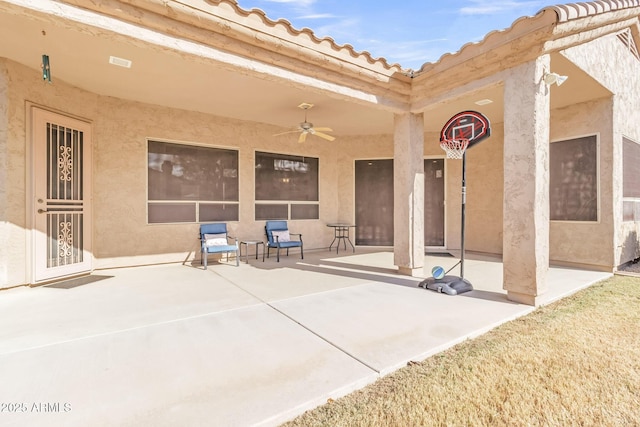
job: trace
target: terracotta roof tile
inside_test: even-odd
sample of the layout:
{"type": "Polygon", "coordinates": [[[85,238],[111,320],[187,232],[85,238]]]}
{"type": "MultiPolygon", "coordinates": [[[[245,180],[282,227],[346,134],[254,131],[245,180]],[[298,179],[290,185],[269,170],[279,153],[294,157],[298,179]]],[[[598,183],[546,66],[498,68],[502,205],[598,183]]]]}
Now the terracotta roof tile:
{"type": "MultiPolygon", "coordinates": [[[[624,9],[640,7],[640,0],[599,0],[595,1],[549,6],[542,9],[535,15],[518,18],[509,28],[489,32],[481,41],[466,43],[456,52],[443,54],[436,62],[425,62],[418,72],[424,71],[443,61],[447,61],[451,58],[466,55],[471,55],[474,49],[481,49],[496,44],[503,38],[505,43],[516,37],[522,28],[529,26],[544,28],[573,20],[624,9]]],[[[380,67],[385,70],[395,72],[410,72],[399,64],[391,64],[384,58],[375,58],[367,51],[356,51],[352,45],[348,44],[339,45],[330,37],[318,38],[310,28],[297,29],[286,19],[273,20],[267,16],[265,12],[256,8],[249,10],[244,9],[239,6],[237,0],[205,0],[229,11],[230,15],[236,15],[234,21],[239,22],[258,31],[265,31],[265,27],[273,31],[274,35],[279,34],[291,41],[296,41],[303,45],[308,44],[319,47],[323,50],[329,49],[337,57],[355,59],[356,63],[363,60],[375,68],[380,67]]]]}
{"type": "Polygon", "coordinates": [[[554,10],[557,14],[559,23],[613,11],[636,7],[640,7],[640,0],[600,0],[590,2],[574,3],[552,6],[545,8],[554,10]]]}
{"type": "Polygon", "coordinates": [[[511,34],[517,33],[520,27],[524,27],[531,24],[536,21],[539,21],[539,27],[555,25],[577,19],[585,18],[596,15],[626,9],[640,7],[640,0],[599,0],[597,1],[565,4],[545,7],[533,16],[526,16],[518,18],[511,26],[503,30],[490,31],[481,41],[466,43],[456,52],[443,54],[436,62],[427,62],[420,68],[419,72],[427,71],[443,61],[448,61],[463,55],[467,55],[471,56],[474,49],[480,50],[488,45],[499,43],[499,38],[504,38],[504,42],[509,42],[511,34]],[[550,13],[556,15],[555,19],[549,21],[550,13]]]}
{"type": "Polygon", "coordinates": [[[288,20],[281,18],[277,20],[273,20],[267,16],[265,12],[260,9],[256,8],[249,10],[244,9],[239,6],[236,0],[220,0],[214,2],[220,4],[225,3],[233,7],[238,15],[245,17],[249,19],[259,18],[261,23],[273,29],[283,29],[292,36],[299,37],[307,37],[313,44],[328,46],[338,54],[342,54],[346,53],[349,57],[356,59],[363,59],[369,64],[382,66],[387,70],[398,72],[404,70],[399,63],[390,64],[385,58],[374,58],[368,51],[356,51],[352,45],[348,44],[339,45],[330,37],[317,37],[312,30],[308,28],[296,29],[288,20]]]}

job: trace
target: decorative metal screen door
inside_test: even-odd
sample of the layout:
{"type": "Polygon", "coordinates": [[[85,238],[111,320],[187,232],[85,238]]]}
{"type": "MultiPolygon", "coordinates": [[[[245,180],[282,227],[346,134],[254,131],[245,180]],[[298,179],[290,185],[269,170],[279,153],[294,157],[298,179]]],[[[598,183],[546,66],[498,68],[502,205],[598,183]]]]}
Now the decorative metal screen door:
{"type": "Polygon", "coordinates": [[[35,211],[33,248],[34,252],[34,282],[40,282],[56,278],[91,271],[90,195],[91,185],[91,129],[90,124],[34,107],[32,111],[33,163],[34,200],[32,205],[35,211]]]}

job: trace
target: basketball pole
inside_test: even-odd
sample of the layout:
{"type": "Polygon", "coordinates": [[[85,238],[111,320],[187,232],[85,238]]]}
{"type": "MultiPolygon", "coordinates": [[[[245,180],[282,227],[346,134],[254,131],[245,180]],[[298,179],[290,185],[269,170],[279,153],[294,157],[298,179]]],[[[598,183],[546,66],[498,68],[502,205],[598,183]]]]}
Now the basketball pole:
{"type": "Polygon", "coordinates": [[[462,178],[461,201],[461,248],[460,271],[460,278],[464,280],[464,269],[465,247],[465,229],[466,197],[466,149],[462,157],[462,178]]]}
{"type": "Polygon", "coordinates": [[[461,216],[460,239],[460,260],[447,271],[439,265],[432,268],[432,276],[420,282],[419,287],[450,295],[456,295],[473,290],[471,283],[464,278],[465,244],[466,210],[466,151],[472,146],[490,136],[491,132],[489,119],[477,111],[467,110],[456,114],[447,121],[440,132],[440,146],[445,151],[447,159],[462,159],[461,182],[461,216]],[[449,272],[455,269],[460,264],[460,276],[447,276],[449,272]]]}

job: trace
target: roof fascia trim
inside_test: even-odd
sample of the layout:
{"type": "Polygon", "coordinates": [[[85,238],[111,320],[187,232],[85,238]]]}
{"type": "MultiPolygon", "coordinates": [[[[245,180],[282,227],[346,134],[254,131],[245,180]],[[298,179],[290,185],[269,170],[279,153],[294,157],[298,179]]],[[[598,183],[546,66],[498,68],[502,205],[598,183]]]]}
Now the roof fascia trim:
{"type": "MultiPolygon", "coordinates": [[[[311,31],[295,31],[286,20],[275,21],[271,27],[264,23],[269,21],[261,18],[262,25],[251,26],[246,22],[241,22],[240,18],[265,15],[255,11],[248,12],[238,7],[236,3],[228,0],[213,1],[209,0],[110,0],[102,3],[116,3],[127,4],[136,10],[149,12],[157,16],[157,20],[166,19],[210,33],[217,34],[217,38],[199,38],[197,42],[209,44],[219,43],[224,50],[231,50],[244,55],[255,55],[260,51],[264,52],[260,60],[276,63],[280,66],[292,67],[297,63],[303,63],[309,68],[323,74],[328,70],[336,72],[344,79],[345,76],[363,81],[369,85],[374,84],[393,88],[400,93],[408,93],[409,78],[405,76],[400,67],[375,67],[367,60],[365,64],[341,58],[334,47],[327,48],[323,46],[338,46],[329,39],[319,39],[310,37],[311,31]],[[294,37],[287,39],[274,35],[272,29],[283,24],[294,37]],[[304,37],[321,41],[308,46],[303,44],[304,37]],[[284,56],[289,59],[287,64],[277,58],[284,56]]],[[[168,26],[138,19],[136,23],[144,25],[153,25],[157,31],[177,31],[176,25],[168,26]]],[[[63,0],[90,9],[96,9],[96,3],[90,0],[63,0]]],[[[117,18],[130,21],[130,15],[119,13],[117,18]]],[[[100,13],[114,14],[114,9],[101,8],[100,13]]]]}

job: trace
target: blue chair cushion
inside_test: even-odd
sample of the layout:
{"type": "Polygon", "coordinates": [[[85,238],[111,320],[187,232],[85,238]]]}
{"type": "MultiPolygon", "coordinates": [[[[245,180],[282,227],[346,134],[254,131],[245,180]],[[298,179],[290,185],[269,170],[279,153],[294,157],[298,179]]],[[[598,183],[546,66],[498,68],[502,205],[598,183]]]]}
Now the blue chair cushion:
{"type": "Polygon", "coordinates": [[[235,245],[218,245],[214,246],[210,246],[203,248],[205,249],[207,253],[221,253],[233,251],[235,251],[239,248],[235,245]]]}

